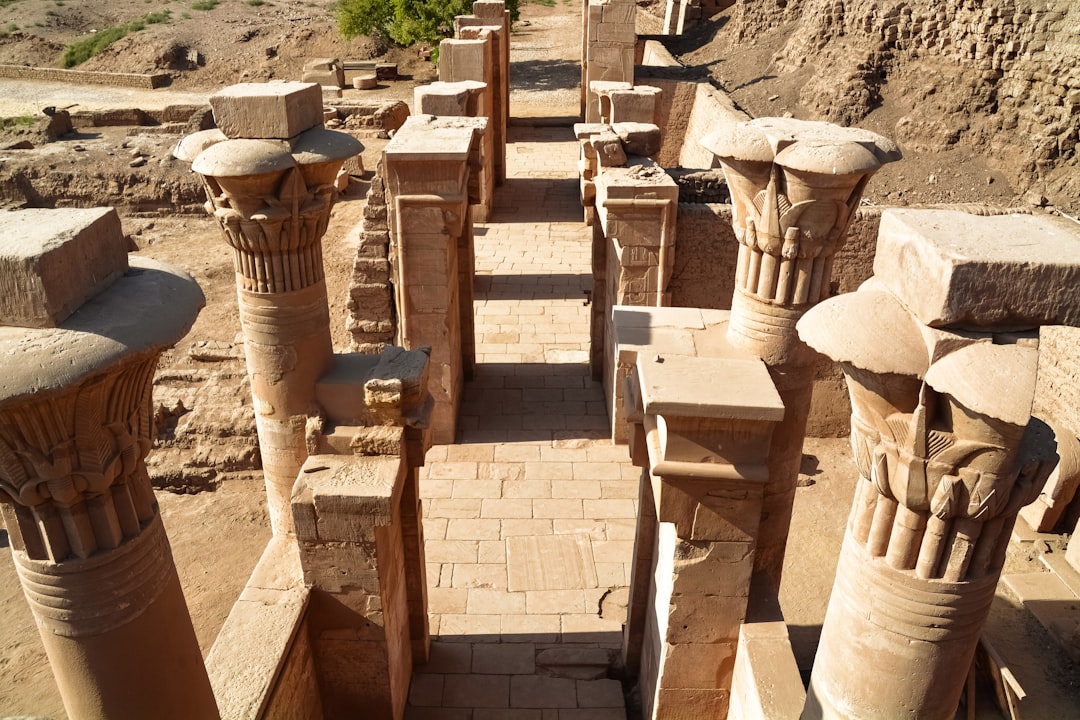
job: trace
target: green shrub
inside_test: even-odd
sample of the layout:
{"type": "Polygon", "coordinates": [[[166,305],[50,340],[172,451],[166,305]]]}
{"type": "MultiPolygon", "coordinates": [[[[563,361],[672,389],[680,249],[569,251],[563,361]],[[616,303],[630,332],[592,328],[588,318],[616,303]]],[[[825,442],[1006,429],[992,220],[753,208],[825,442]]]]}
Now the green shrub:
{"type": "Polygon", "coordinates": [[[90,36],[77,41],[67,46],[64,50],[61,60],[62,68],[70,68],[82,63],[98,54],[115,42],[132,32],[142,31],[149,24],[168,23],[171,19],[169,10],[149,14],[140,19],[132,21],[124,25],[104,29],[90,36]]]}
{"type": "Polygon", "coordinates": [[[198,0],[191,5],[192,9],[203,11],[211,11],[219,5],[219,0],[198,0]]]}
{"type": "MultiPolygon", "coordinates": [[[[453,33],[454,16],[471,14],[472,0],[339,0],[335,8],[340,32],[347,39],[362,35],[370,35],[404,46],[422,42],[430,44],[437,48],[439,42],[453,33]]],[[[513,21],[519,16],[518,0],[506,0],[506,6],[513,21]]]]}
{"type": "Polygon", "coordinates": [[[253,7],[257,7],[270,4],[265,0],[246,0],[246,4],[253,7]]]}

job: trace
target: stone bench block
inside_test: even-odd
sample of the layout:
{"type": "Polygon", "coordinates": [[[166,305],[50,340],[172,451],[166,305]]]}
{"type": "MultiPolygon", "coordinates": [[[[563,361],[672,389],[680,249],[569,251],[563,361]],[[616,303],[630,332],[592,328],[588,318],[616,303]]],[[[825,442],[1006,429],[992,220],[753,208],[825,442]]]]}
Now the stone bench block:
{"type": "Polygon", "coordinates": [[[242,83],[226,87],[209,98],[216,124],[228,138],[273,139],[288,139],[304,131],[322,124],[323,93],[320,85],[314,83],[292,82],[273,82],[269,83],[242,83]]]}
{"type": "Polygon", "coordinates": [[[875,275],[922,323],[934,327],[1023,329],[1044,325],[1080,325],[1080,226],[1063,219],[1028,215],[978,216],[950,210],[889,210],[882,213],[874,269],[875,275]]]}
{"type": "Polygon", "coordinates": [[[30,209],[7,213],[3,232],[0,236],[0,325],[37,328],[56,327],[84,303],[128,270],[127,246],[116,211],[110,208],[60,210],[30,209]]]}

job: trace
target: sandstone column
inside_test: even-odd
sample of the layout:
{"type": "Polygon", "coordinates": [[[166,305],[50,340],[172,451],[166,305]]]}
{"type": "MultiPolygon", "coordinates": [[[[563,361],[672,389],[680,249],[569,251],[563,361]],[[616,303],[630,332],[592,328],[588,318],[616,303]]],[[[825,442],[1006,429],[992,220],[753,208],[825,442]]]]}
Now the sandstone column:
{"type": "Polygon", "coordinates": [[[953,718],[999,578],[1017,511],[1037,496],[1056,459],[1052,429],[1031,416],[1038,355],[1038,325],[1080,324],[1080,234],[1071,223],[1027,216],[975,217],[952,211],[888,211],[882,215],[874,277],[856,292],[827,301],[800,320],[799,333],[814,348],[842,363],[852,401],[852,446],[860,476],[812,676],[804,718],[953,718]]]}
{"type": "Polygon", "coordinates": [[[732,198],[734,230],[740,245],[728,341],[764,360],[785,404],[786,416],[773,435],[756,560],[757,569],[768,573],[779,586],[811,394],[815,354],[799,340],[794,325],[807,310],[829,295],[832,262],[861,198],[866,183],[881,165],[901,157],[894,143],[869,131],[789,119],[763,118],[722,129],[706,137],[701,143],[720,159],[732,198]]]}
{"type": "Polygon", "coordinates": [[[276,534],[292,532],[289,502],[292,486],[308,453],[305,437],[308,420],[321,414],[313,401],[315,382],[329,368],[332,352],[321,243],[336,196],[334,181],[343,160],[362,151],[362,145],[349,135],[322,128],[322,97],[318,85],[302,83],[253,83],[231,86],[210,97],[219,130],[204,131],[188,137],[177,147],[176,156],[192,162],[192,169],[203,177],[208,196],[207,210],[219,223],[226,241],[233,247],[241,325],[243,329],[272,526],[276,534]]]}
{"type": "Polygon", "coordinates": [[[112,209],[85,210],[31,210],[9,213],[0,247],[0,355],[6,359],[0,381],[0,503],[20,580],[35,618],[68,715],[74,718],[216,718],[218,713],[174,565],[144,461],[153,439],[152,381],[159,354],[187,333],[205,299],[189,275],[146,258],[128,259],[119,221],[112,209]]]}

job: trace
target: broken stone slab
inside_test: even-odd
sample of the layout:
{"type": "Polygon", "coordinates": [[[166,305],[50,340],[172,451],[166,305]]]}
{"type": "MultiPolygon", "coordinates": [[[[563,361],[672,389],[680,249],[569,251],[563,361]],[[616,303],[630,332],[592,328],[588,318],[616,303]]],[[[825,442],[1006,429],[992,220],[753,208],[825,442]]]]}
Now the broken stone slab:
{"type": "Polygon", "coordinates": [[[983,328],[983,332],[955,332],[925,326],[890,292],[875,277],[854,292],[838,296],[809,310],[798,323],[798,332],[804,342],[827,357],[873,373],[909,376],[922,379],[938,392],[948,393],[973,411],[1023,426],[1030,416],[1035,388],[1038,354],[1036,337],[1030,333],[993,333],[994,328],[983,328]],[[888,337],[890,342],[865,343],[867,337],[888,337]],[[985,392],[988,387],[997,388],[999,392],[985,392]]]}
{"type": "Polygon", "coordinates": [[[921,323],[934,327],[1020,329],[1044,325],[1080,325],[1080,225],[1060,218],[1030,215],[978,216],[952,210],[888,210],[882,213],[874,271],[877,279],[905,305],[921,323]]]}
{"type": "Polygon", "coordinates": [[[323,93],[320,84],[299,82],[271,82],[267,83],[241,83],[224,88],[209,98],[217,126],[229,138],[273,139],[289,139],[309,129],[322,124],[323,93]]]}
{"type": "Polygon", "coordinates": [[[612,124],[612,130],[616,133],[623,143],[624,149],[627,155],[634,155],[652,157],[659,153],[661,146],[661,132],[659,127],[650,123],[624,122],[617,122],[612,124]]]}
{"type": "Polygon", "coordinates": [[[620,167],[626,164],[627,156],[620,138],[615,133],[609,131],[590,137],[588,141],[595,153],[601,167],[620,167]]]}
{"type": "Polygon", "coordinates": [[[119,218],[113,208],[66,209],[65,210],[29,209],[5,214],[4,231],[0,237],[0,325],[41,328],[58,326],[86,301],[104,289],[128,270],[127,243],[123,235],[119,218]]]}

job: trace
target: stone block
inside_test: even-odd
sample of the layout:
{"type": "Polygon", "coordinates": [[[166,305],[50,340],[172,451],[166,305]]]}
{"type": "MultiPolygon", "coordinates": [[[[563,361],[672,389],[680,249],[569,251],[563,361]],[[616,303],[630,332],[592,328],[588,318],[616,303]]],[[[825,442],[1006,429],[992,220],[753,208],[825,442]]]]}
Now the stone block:
{"type": "Polygon", "coordinates": [[[1023,329],[1044,325],[1080,325],[1080,226],[1063,219],[1030,215],[978,216],[950,210],[889,210],[882,213],[874,271],[876,276],[922,323],[934,327],[1023,329]]]}
{"type": "Polygon", "coordinates": [[[30,209],[7,213],[0,241],[0,325],[40,328],[58,326],[86,301],[107,287],[128,270],[127,246],[117,214],[112,208],[87,209],[30,209]]]}
{"type": "Polygon", "coordinates": [[[304,131],[322,124],[323,95],[320,85],[312,83],[294,82],[273,82],[269,83],[241,83],[223,89],[209,98],[216,124],[228,138],[277,139],[286,139],[294,137],[304,131]]]}
{"type": "Polygon", "coordinates": [[[683,644],[665,644],[664,675],[662,688],[716,688],[729,686],[735,662],[736,642],[721,642],[704,644],[695,643],[683,644]]]}
{"type": "Polygon", "coordinates": [[[610,119],[611,123],[656,123],[656,113],[662,92],[660,88],[649,86],[634,86],[629,90],[614,90],[610,92],[611,112],[610,119]]]}
{"type": "Polygon", "coordinates": [[[377,88],[378,79],[375,74],[365,74],[361,75],[358,75],[353,78],[353,85],[354,89],[364,90],[368,90],[377,88]]]}
{"type": "Polygon", "coordinates": [[[700,720],[704,718],[725,718],[727,714],[730,691],[726,689],[698,688],[662,688],[658,691],[653,717],[668,720],[700,720]]]}
{"type": "Polygon", "coordinates": [[[588,141],[592,148],[601,167],[620,167],[626,164],[626,155],[619,137],[615,133],[607,132],[590,137],[588,141]]]}
{"type": "Polygon", "coordinates": [[[654,358],[638,357],[638,368],[645,413],[652,414],[733,419],[755,421],[779,422],[784,417],[784,406],[763,362],[757,359],[705,358],[675,355],[662,355],[654,358]]]}
{"type": "Polygon", "coordinates": [[[762,720],[800,717],[805,701],[806,695],[792,649],[785,623],[779,622],[746,623],[741,628],[732,685],[730,717],[734,720],[762,720]]]}
{"type": "Polygon", "coordinates": [[[661,144],[661,132],[659,127],[651,123],[627,122],[618,122],[612,124],[612,129],[623,142],[624,149],[627,155],[634,155],[650,157],[654,157],[660,152],[661,144]]]}
{"type": "Polygon", "coordinates": [[[314,507],[314,516],[319,541],[374,542],[374,527],[389,525],[392,519],[395,492],[400,492],[399,484],[400,460],[395,458],[365,457],[346,455],[311,455],[304,463],[294,490],[293,505],[311,503],[314,507]]]}
{"type": "Polygon", "coordinates": [[[472,7],[472,11],[475,16],[486,19],[493,19],[501,23],[503,19],[505,10],[505,3],[500,0],[474,0],[472,7]]]}

